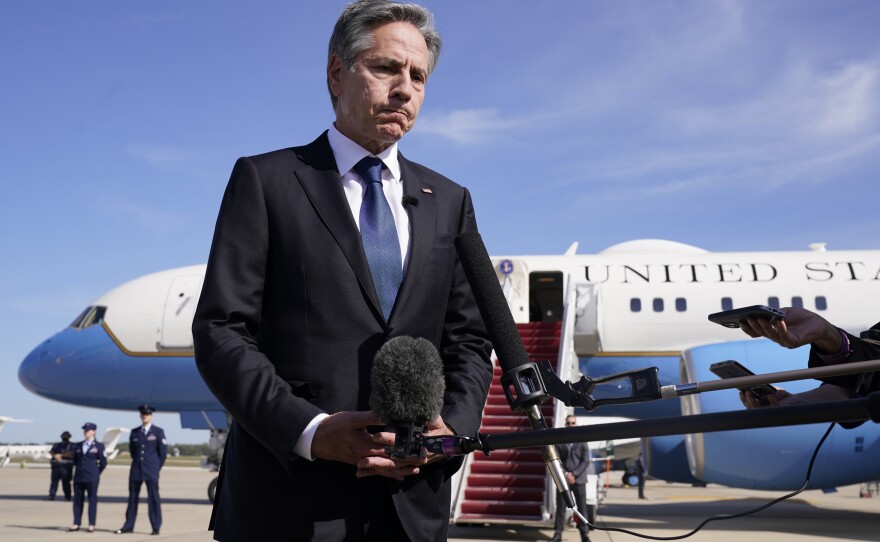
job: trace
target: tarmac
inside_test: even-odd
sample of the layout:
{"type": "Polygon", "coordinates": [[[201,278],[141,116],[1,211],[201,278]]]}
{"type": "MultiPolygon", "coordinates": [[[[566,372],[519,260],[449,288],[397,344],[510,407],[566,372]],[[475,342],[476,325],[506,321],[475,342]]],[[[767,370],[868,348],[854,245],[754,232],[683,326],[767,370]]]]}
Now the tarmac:
{"type": "MultiPolygon", "coordinates": [[[[880,496],[860,498],[857,485],[844,487],[831,494],[809,491],[748,517],[710,523],[689,539],[701,542],[734,542],[766,540],[776,542],[810,542],[834,540],[859,541],[880,541],[880,496]]],[[[121,540],[112,531],[122,526],[127,499],[127,466],[110,466],[104,471],[99,489],[98,519],[95,533],[87,536],[83,531],[72,533],[66,531],[72,520],[71,504],[65,501],[60,491],[56,501],[46,501],[50,471],[44,466],[22,468],[12,465],[0,470],[0,541],[121,540]]],[[[597,526],[632,530],[654,537],[682,536],[698,526],[704,519],[717,514],[736,514],[761,505],[784,494],[727,488],[713,485],[701,488],[649,480],[646,486],[647,500],[638,500],[635,488],[610,487],[598,511],[597,526]]],[[[120,538],[125,541],[154,540],[198,542],[213,540],[206,528],[211,510],[205,491],[215,473],[193,467],[167,467],[162,471],[161,486],[164,522],[159,536],[151,537],[144,492],[134,533],[120,538]]],[[[449,532],[449,541],[547,541],[553,534],[552,527],[513,525],[452,525],[449,532]]],[[[591,534],[592,542],[622,542],[643,540],[622,532],[594,530],[591,534]]],[[[578,532],[570,528],[564,532],[563,541],[579,542],[578,532]]]]}

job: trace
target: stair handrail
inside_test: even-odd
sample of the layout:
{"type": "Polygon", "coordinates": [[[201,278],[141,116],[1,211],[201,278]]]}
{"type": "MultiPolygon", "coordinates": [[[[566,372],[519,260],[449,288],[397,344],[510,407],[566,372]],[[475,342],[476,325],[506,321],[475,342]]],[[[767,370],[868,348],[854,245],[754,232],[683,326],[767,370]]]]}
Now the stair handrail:
{"type": "MultiPolygon", "coordinates": [[[[570,377],[578,364],[578,360],[574,347],[574,332],[577,313],[577,294],[573,279],[569,275],[564,278],[566,285],[563,302],[563,314],[560,335],[559,349],[557,355],[556,372],[560,379],[565,381],[578,379],[570,377]]],[[[541,516],[548,521],[556,511],[556,488],[553,480],[548,471],[545,480],[544,508],[541,516]]],[[[554,400],[553,407],[552,427],[562,427],[569,410],[565,405],[558,400],[554,400]]]]}

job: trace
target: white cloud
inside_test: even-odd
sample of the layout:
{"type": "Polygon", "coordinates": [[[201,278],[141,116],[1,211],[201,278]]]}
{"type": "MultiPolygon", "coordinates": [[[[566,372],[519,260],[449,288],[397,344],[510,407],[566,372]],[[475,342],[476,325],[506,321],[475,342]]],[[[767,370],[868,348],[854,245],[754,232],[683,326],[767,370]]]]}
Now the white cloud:
{"type": "Polygon", "coordinates": [[[482,109],[461,109],[439,114],[428,114],[421,116],[417,124],[418,133],[436,135],[448,139],[459,145],[472,145],[486,142],[520,123],[516,120],[500,118],[496,109],[486,108],[482,109]]]}
{"type": "Polygon", "coordinates": [[[500,113],[496,108],[479,108],[477,109],[458,109],[439,114],[438,113],[421,115],[416,126],[417,133],[439,136],[459,145],[495,145],[513,140],[530,140],[529,135],[531,130],[546,130],[561,120],[568,122],[569,116],[565,114],[540,111],[522,115],[500,113]]]}
{"type": "Polygon", "coordinates": [[[560,185],[589,181],[626,182],[646,195],[685,192],[728,185],[748,186],[750,190],[770,191],[793,183],[820,183],[835,180],[855,160],[876,156],[880,148],[880,64],[875,60],[851,60],[845,64],[824,70],[809,67],[805,60],[781,69],[777,77],[756,87],[754,92],[737,101],[728,99],[727,103],[672,107],[655,117],[645,116],[645,131],[651,134],[609,156],[599,156],[580,161],[569,170],[568,179],[559,181],[560,185]]]}
{"type": "Polygon", "coordinates": [[[166,235],[180,232],[185,230],[190,221],[189,217],[148,207],[131,201],[119,198],[105,200],[101,208],[110,215],[126,218],[145,231],[159,235],[166,235]]]}
{"type": "Polygon", "coordinates": [[[200,157],[195,153],[174,147],[154,145],[133,145],[124,149],[127,155],[156,167],[163,167],[176,166],[186,164],[196,160],[200,157]]]}

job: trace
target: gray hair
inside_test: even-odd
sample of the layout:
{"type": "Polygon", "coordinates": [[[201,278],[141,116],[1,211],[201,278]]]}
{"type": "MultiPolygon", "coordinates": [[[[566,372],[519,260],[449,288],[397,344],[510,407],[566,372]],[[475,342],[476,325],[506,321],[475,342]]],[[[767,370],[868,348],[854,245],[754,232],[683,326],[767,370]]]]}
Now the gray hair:
{"type": "MultiPolygon", "coordinates": [[[[432,72],[437,62],[442,44],[440,36],[435,27],[432,13],[420,5],[391,2],[387,0],[357,0],[346,7],[337,21],[329,42],[328,53],[328,66],[333,55],[339,56],[347,70],[353,70],[358,54],[374,45],[372,32],[378,25],[395,22],[407,22],[416,27],[425,39],[429,55],[428,74],[432,72]]],[[[328,89],[330,89],[331,102],[335,111],[338,100],[330,88],[328,72],[328,89]]]]}

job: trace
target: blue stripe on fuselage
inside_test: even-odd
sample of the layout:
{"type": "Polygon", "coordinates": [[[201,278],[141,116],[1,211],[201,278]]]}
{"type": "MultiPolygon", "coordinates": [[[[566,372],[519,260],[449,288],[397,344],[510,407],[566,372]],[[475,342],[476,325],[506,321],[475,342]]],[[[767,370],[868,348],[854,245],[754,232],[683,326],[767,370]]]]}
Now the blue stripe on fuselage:
{"type": "Polygon", "coordinates": [[[101,325],[94,325],[81,330],[68,328],[58,333],[35,348],[23,361],[19,369],[19,379],[23,386],[34,393],[47,398],[77,405],[113,409],[131,410],[146,402],[161,411],[224,410],[202,381],[192,355],[129,355],[122,351],[101,325]]]}

